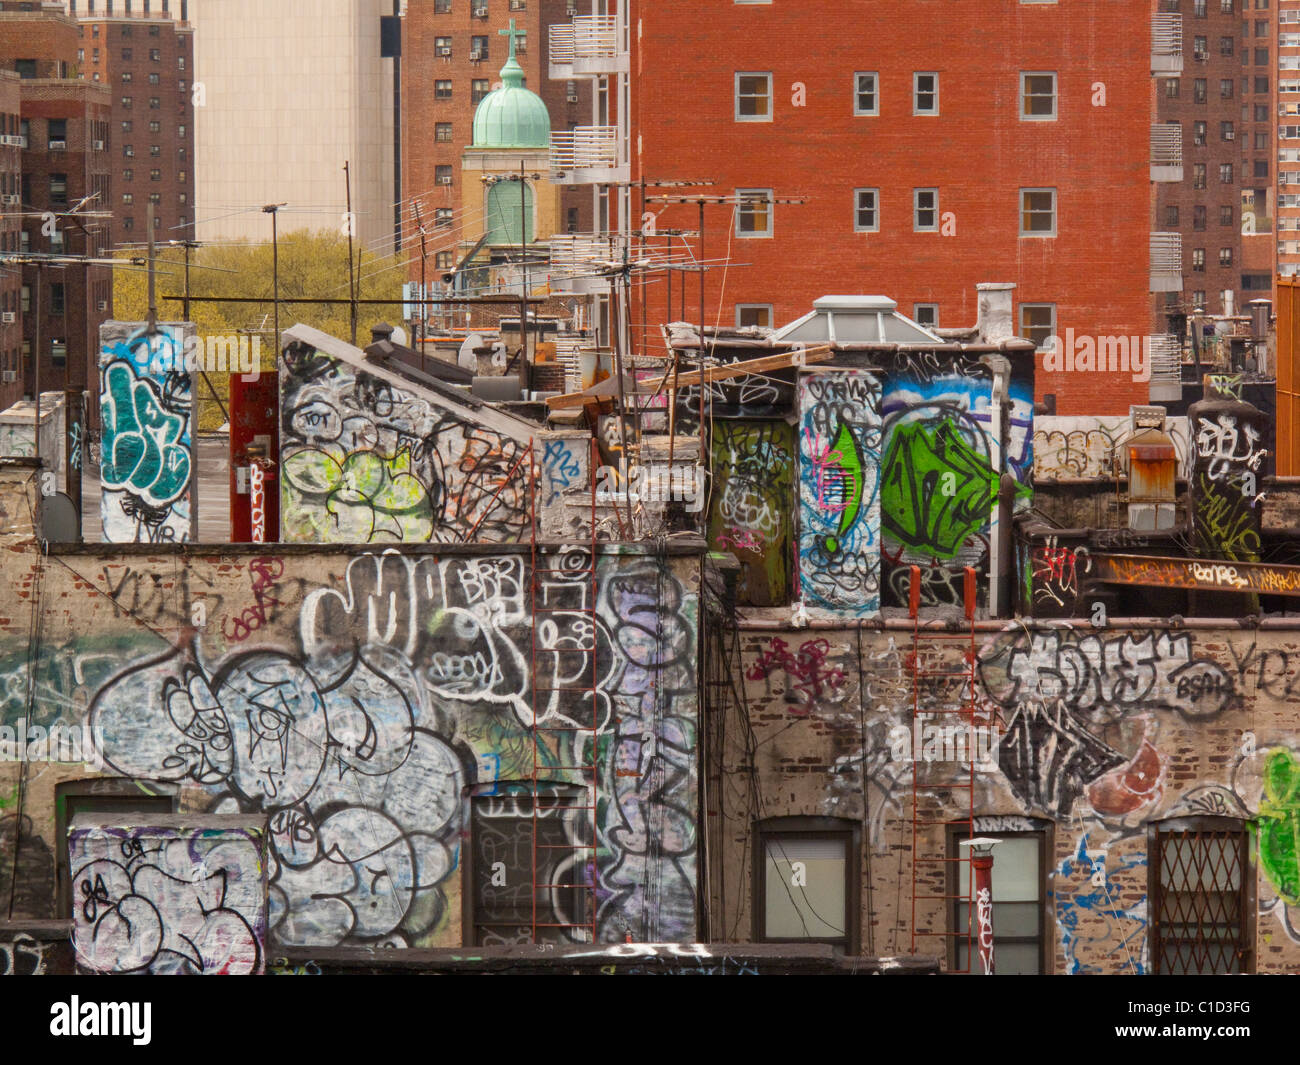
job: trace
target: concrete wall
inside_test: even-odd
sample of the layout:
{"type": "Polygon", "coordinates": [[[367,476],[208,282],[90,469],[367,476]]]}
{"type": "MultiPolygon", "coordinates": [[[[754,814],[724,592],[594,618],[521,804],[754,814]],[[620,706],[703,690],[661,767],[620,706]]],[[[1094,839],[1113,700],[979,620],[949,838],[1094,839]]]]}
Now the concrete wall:
{"type": "MultiPolygon", "coordinates": [[[[34,911],[16,916],[51,918],[56,784],[101,774],[177,785],[180,813],[252,814],[269,820],[270,936],[285,946],[455,946],[461,943],[471,797],[533,780],[535,751],[544,781],[578,784],[583,774],[562,769],[594,760],[600,777],[598,920],[603,938],[669,942],[695,940],[696,560],[688,548],[662,559],[635,548],[600,555],[593,585],[588,551],[569,547],[543,556],[537,603],[548,613],[534,616],[529,554],[481,548],[400,553],[281,545],[262,554],[247,550],[99,548],[46,557],[17,533],[0,561],[0,585],[16,591],[0,614],[0,726],[49,729],[56,725],[87,725],[90,765],[31,762],[22,793],[19,902],[34,911]],[[582,686],[594,624],[598,650],[596,707],[582,686]],[[594,756],[589,732],[550,731],[593,719],[599,736],[594,756]],[[378,857],[388,874],[378,880],[364,871],[378,857]]],[[[0,762],[6,832],[0,835],[0,870],[12,867],[19,767],[0,762]]],[[[0,465],[0,509],[20,514],[33,470],[0,465]]],[[[567,838],[590,837],[583,810],[564,814],[567,838]]]]}
{"type": "MultiPolygon", "coordinates": [[[[1300,632],[1294,628],[1249,630],[1208,626],[1183,631],[1137,622],[1103,629],[1028,629],[1019,624],[978,634],[977,703],[983,722],[997,726],[996,764],[975,773],[976,831],[1040,827],[1047,831],[1046,929],[1052,973],[1150,973],[1149,827],[1166,818],[1213,814],[1259,824],[1261,860],[1251,859],[1247,879],[1253,898],[1249,919],[1258,972],[1288,972],[1300,967],[1300,887],[1292,838],[1300,819],[1300,740],[1294,707],[1300,694],[1300,632]]],[[[827,628],[810,631],[743,631],[730,672],[742,675],[748,728],[738,721],[739,706],[709,706],[706,715],[722,778],[707,784],[722,805],[710,826],[713,934],[752,938],[753,823],[760,817],[805,816],[845,818],[862,826],[861,950],[869,954],[907,953],[911,948],[913,766],[890,729],[912,729],[911,632],[827,628]]],[[[917,770],[921,819],[942,820],[969,815],[965,794],[946,788],[969,778],[969,766],[923,761],[917,770]]],[[[959,705],[952,690],[931,679],[919,696],[922,711],[959,705]]],[[[920,828],[920,857],[944,857],[943,828],[920,828]]],[[[917,927],[935,931],[947,927],[938,902],[919,902],[917,927]]],[[[944,894],[942,865],[922,865],[922,894],[944,894]]],[[[920,937],[917,951],[939,956],[943,939],[920,937]]],[[[946,662],[926,648],[922,669],[946,662]]]]}

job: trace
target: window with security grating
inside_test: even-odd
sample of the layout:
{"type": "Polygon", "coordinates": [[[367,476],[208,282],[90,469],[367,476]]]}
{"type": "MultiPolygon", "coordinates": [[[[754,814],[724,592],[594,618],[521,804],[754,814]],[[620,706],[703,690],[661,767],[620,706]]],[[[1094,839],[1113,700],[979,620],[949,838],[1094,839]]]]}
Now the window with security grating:
{"type": "Polygon", "coordinates": [[[1151,951],[1153,972],[1160,974],[1199,975],[1248,973],[1254,968],[1249,926],[1247,832],[1243,821],[1229,818],[1187,818],[1152,824],[1150,841],[1151,951]]]}

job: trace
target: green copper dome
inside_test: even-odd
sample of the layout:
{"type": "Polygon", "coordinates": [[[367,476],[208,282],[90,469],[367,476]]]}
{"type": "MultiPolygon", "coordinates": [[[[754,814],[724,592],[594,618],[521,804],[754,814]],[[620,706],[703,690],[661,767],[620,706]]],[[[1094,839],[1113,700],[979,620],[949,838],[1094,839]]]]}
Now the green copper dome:
{"type": "Polygon", "coordinates": [[[549,148],[551,125],[547,107],[538,95],[524,87],[525,74],[515,57],[515,36],[512,22],[511,30],[502,32],[510,36],[510,56],[500,72],[502,85],[488,94],[478,105],[473,122],[473,148],[549,148]]]}

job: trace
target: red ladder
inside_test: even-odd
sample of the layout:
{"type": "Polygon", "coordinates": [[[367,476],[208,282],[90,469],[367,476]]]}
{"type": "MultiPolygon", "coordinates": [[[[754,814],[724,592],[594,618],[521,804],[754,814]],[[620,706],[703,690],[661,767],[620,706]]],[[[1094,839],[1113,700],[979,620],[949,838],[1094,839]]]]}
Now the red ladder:
{"type": "Polygon", "coordinates": [[[907,660],[912,686],[912,803],[911,807],[912,871],[911,950],[915,954],[921,937],[942,937],[946,942],[966,939],[966,968],[956,968],[956,952],[946,959],[950,972],[970,973],[975,936],[969,919],[965,931],[948,931],[949,909],[964,901],[969,915],[974,913],[973,879],[969,852],[953,858],[947,854],[947,828],[965,828],[965,838],[974,838],[975,747],[977,708],[975,618],[977,599],[977,572],[969,566],[964,569],[964,625],[960,631],[922,627],[919,617],[921,582],[920,566],[911,566],[909,616],[913,623],[912,648],[907,660]],[[928,718],[943,727],[964,726],[968,744],[969,770],[954,781],[955,772],[939,773],[937,781],[922,779],[926,765],[918,748],[928,718]],[[936,706],[922,706],[921,688],[936,680],[939,685],[956,681],[962,692],[955,705],[943,700],[936,706]],[[942,901],[941,930],[922,929],[918,925],[918,902],[942,901]],[[933,839],[934,829],[940,830],[941,856],[922,856],[922,844],[933,839]],[[928,884],[922,875],[937,868],[942,871],[942,892],[935,891],[932,875],[928,884]],[[964,808],[964,816],[929,816],[948,807],[964,808]],[[921,810],[920,792],[929,792],[932,809],[921,810]],[[964,862],[967,884],[965,895],[957,891],[964,862]],[[953,661],[949,651],[955,648],[961,652],[960,664],[953,661]],[[922,646],[932,645],[923,657],[922,646]]]}

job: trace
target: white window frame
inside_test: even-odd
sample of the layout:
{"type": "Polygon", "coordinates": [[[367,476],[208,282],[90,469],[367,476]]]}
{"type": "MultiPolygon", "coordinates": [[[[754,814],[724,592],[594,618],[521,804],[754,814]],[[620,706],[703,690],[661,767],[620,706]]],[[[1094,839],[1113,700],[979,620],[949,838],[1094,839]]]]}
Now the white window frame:
{"type": "MultiPolygon", "coordinates": [[[[1025,321],[1025,310],[1032,308],[1051,308],[1051,322],[1049,328],[1048,337],[1057,336],[1057,307],[1056,303],[1038,302],[1025,302],[1018,305],[1017,312],[1018,335],[1025,339],[1026,326],[1025,321]]],[[[1044,352],[1052,349],[1037,346],[1036,351],[1044,352]]]]}
{"type": "Polygon", "coordinates": [[[938,71],[918,71],[913,73],[913,116],[938,116],[940,112],[940,80],[938,71]],[[919,102],[920,91],[919,80],[923,77],[933,77],[933,92],[934,102],[933,109],[921,110],[919,102]]]}
{"type": "Polygon", "coordinates": [[[937,187],[919,187],[913,189],[913,232],[938,232],[940,228],[940,218],[939,191],[937,187]],[[922,226],[919,220],[920,208],[920,196],[925,193],[933,193],[933,202],[934,224],[927,226],[922,226]]]}
{"type": "Polygon", "coordinates": [[[736,211],[735,234],[738,239],[771,239],[774,235],[774,206],[771,202],[774,198],[774,190],[770,188],[737,188],[736,195],[738,206],[736,211]],[[743,202],[747,196],[757,200],[757,194],[761,194],[766,198],[767,210],[766,216],[767,224],[765,231],[746,231],[741,228],[742,219],[744,215],[743,202]]]}
{"type": "Polygon", "coordinates": [[[922,303],[914,303],[913,308],[912,317],[913,321],[924,328],[931,329],[935,329],[939,328],[939,304],[931,302],[924,302],[922,303]],[[933,309],[934,319],[932,323],[926,323],[921,321],[920,313],[925,309],[933,309]]]}
{"type": "Polygon", "coordinates": [[[747,328],[741,324],[741,313],[745,310],[763,310],[767,312],[768,324],[767,328],[771,328],[774,320],[774,308],[772,304],[738,303],[735,306],[735,323],[737,328],[747,328]]]}
{"type": "Polygon", "coordinates": [[[859,71],[854,74],[853,100],[854,116],[869,117],[880,116],[880,80],[878,71],[859,71]],[[871,94],[875,103],[872,108],[865,110],[860,107],[861,83],[862,78],[872,78],[871,94]]]}
{"type": "Polygon", "coordinates": [[[866,187],[854,188],[853,220],[854,224],[854,232],[863,233],[878,233],[880,229],[880,188],[866,187]],[[862,195],[868,193],[872,195],[872,204],[871,208],[874,218],[873,224],[869,226],[861,225],[860,216],[862,209],[862,195]]]}
{"type": "Polygon", "coordinates": [[[1024,238],[1049,238],[1056,237],[1058,232],[1058,206],[1057,189],[1053,187],[1028,187],[1019,189],[1019,237],[1024,238]],[[1051,226],[1050,231],[1038,230],[1029,230],[1025,229],[1026,199],[1027,194],[1049,193],[1051,197],[1051,226]]]}
{"type": "Polygon", "coordinates": [[[771,72],[759,71],[736,71],[734,77],[734,121],[739,122],[773,122],[774,105],[773,76],[771,72]],[[763,115],[742,115],[741,110],[741,78],[763,78],[766,82],[766,89],[767,113],[763,115]]]}
{"type": "Polygon", "coordinates": [[[1021,71],[1020,76],[1020,120],[1028,122],[1049,122],[1058,120],[1059,110],[1058,78],[1056,71],[1021,71]],[[1029,96],[1027,89],[1027,78],[1050,77],[1052,86],[1051,99],[1052,108],[1050,114],[1043,115],[1029,114],[1026,110],[1026,106],[1029,96]]]}

